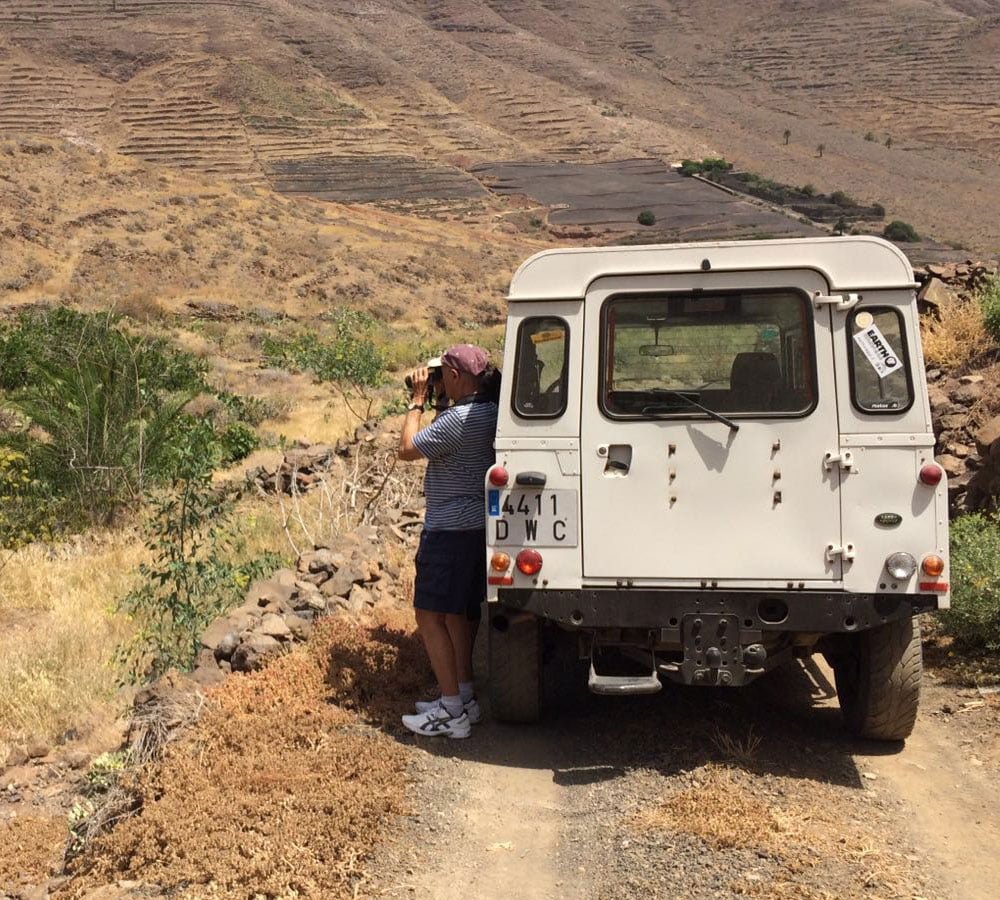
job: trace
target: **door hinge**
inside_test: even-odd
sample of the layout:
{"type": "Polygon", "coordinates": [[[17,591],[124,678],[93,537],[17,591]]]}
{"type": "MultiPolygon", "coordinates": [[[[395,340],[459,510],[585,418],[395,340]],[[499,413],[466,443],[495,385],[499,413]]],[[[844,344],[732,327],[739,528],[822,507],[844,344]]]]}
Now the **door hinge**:
{"type": "Polygon", "coordinates": [[[826,561],[833,562],[837,557],[841,557],[845,561],[853,561],[856,554],[854,543],[847,543],[842,545],[829,544],[826,548],[826,561]]]}
{"type": "Polygon", "coordinates": [[[814,304],[818,307],[825,305],[829,305],[840,311],[846,311],[855,307],[862,299],[862,294],[852,293],[825,295],[818,291],[813,293],[812,297],[814,304]]]}
{"type": "Polygon", "coordinates": [[[828,451],[824,457],[824,469],[829,470],[836,466],[843,470],[852,471],[854,467],[854,460],[853,453],[849,450],[845,450],[838,452],[828,451]]]}

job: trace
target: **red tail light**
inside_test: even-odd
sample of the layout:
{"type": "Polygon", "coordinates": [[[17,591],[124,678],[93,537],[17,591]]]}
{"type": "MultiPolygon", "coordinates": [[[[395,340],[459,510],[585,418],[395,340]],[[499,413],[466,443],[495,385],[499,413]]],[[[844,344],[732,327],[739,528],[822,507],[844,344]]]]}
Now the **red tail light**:
{"type": "Polygon", "coordinates": [[[524,549],[519,552],[516,558],[516,566],[521,573],[528,576],[536,575],[542,569],[542,556],[537,550],[531,549],[524,549]]]}
{"type": "Polygon", "coordinates": [[[930,486],[935,486],[940,483],[944,474],[942,467],[936,463],[926,463],[921,468],[919,474],[919,480],[923,483],[930,486]]]}
{"type": "Polygon", "coordinates": [[[503,466],[497,465],[489,469],[488,479],[491,484],[496,487],[503,487],[507,485],[509,480],[509,474],[503,466]]]}

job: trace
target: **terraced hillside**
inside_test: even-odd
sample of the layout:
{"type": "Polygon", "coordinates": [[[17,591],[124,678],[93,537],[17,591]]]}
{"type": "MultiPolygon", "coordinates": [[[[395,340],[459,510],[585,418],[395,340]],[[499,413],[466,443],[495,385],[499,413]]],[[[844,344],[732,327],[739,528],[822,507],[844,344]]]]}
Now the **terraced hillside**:
{"type": "Polygon", "coordinates": [[[754,0],[739,4],[705,0],[365,0],[0,0],[0,133],[61,135],[142,160],[349,202],[372,202],[436,217],[482,219],[487,211],[468,174],[476,165],[518,160],[583,162],[721,154],[763,175],[828,191],[841,189],[937,236],[989,253],[1000,247],[1000,223],[994,213],[1000,198],[1000,10],[999,0],[754,0]]]}

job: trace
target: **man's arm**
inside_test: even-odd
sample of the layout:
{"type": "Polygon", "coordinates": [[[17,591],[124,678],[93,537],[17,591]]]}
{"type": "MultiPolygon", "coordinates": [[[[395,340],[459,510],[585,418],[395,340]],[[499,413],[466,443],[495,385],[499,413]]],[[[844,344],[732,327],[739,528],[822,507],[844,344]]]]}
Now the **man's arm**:
{"type": "Polygon", "coordinates": [[[411,408],[407,411],[401,433],[398,454],[399,460],[410,461],[423,458],[423,454],[416,448],[413,442],[413,438],[419,429],[422,413],[421,407],[426,403],[429,372],[425,366],[411,372],[412,387],[411,402],[411,408]]]}

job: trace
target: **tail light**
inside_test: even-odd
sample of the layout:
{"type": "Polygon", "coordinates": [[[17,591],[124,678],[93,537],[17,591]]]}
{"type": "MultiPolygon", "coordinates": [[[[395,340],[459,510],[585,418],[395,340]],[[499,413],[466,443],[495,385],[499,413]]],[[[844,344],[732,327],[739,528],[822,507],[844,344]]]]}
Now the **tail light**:
{"type": "Polygon", "coordinates": [[[919,480],[924,484],[931,486],[935,486],[940,483],[944,474],[942,467],[936,463],[931,462],[923,465],[919,472],[919,480]]]}
{"type": "Polygon", "coordinates": [[[519,571],[524,575],[531,576],[538,574],[542,567],[542,556],[537,550],[531,549],[523,549],[518,554],[516,558],[516,564],[519,571]]]}
{"type": "Polygon", "coordinates": [[[509,569],[511,562],[511,558],[507,553],[497,552],[492,555],[491,562],[491,569],[496,572],[505,572],[509,569]]]}
{"type": "Polygon", "coordinates": [[[509,474],[503,466],[499,465],[495,465],[489,470],[488,477],[490,484],[496,487],[503,487],[507,485],[509,481],[509,474]]]}
{"type": "Polygon", "coordinates": [[[943,574],[945,566],[944,560],[940,556],[934,555],[928,555],[923,560],[921,564],[921,569],[925,575],[936,578],[943,574]]]}

